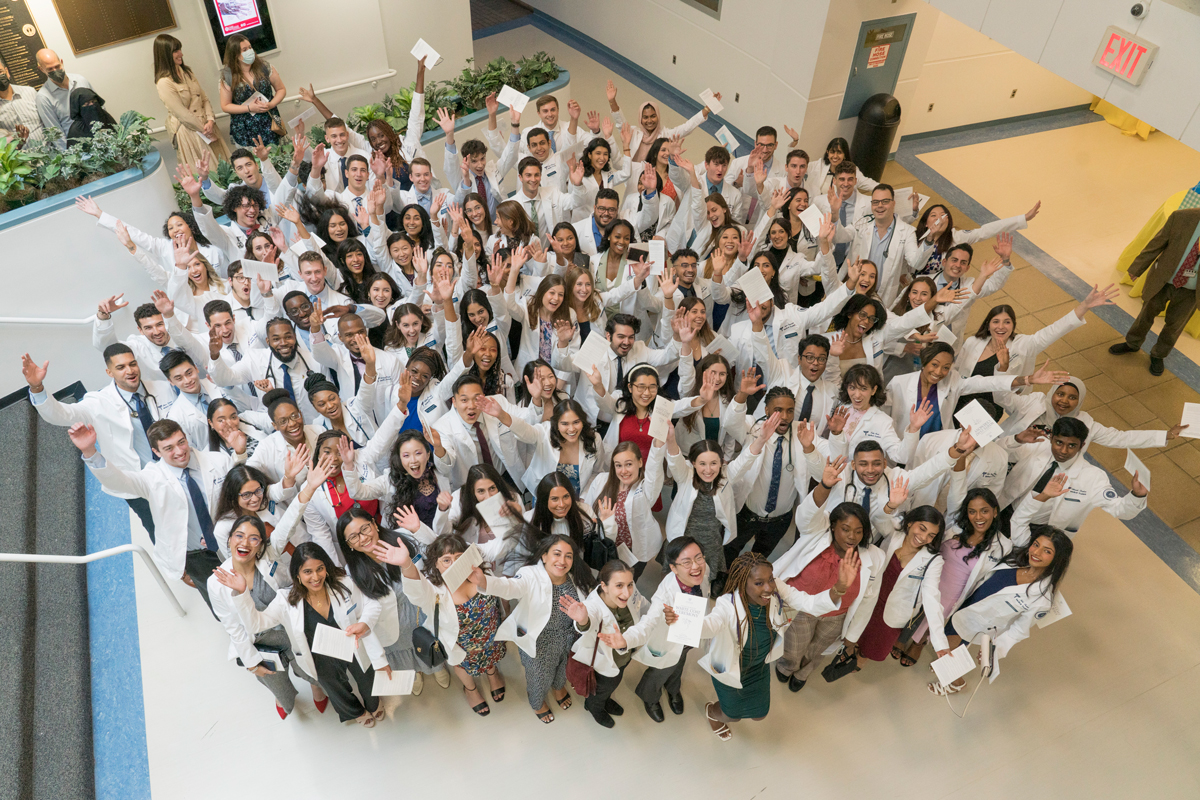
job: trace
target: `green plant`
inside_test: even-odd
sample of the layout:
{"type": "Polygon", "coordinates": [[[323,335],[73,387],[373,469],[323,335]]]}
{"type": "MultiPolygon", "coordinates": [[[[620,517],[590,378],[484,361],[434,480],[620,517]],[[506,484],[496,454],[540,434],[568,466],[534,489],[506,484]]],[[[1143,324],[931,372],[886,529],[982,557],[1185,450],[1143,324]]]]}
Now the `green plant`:
{"type": "Polygon", "coordinates": [[[24,188],[26,182],[35,170],[32,155],[19,149],[21,143],[18,139],[0,139],[0,194],[6,195],[12,190],[24,188]]]}
{"type": "Polygon", "coordinates": [[[449,81],[450,86],[458,95],[465,110],[475,111],[484,108],[486,97],[492,93],[498,93],[506,83],[515,87],[518,82],[516,64],[501,56],[481,67],[470,66],[474,59],[467,60],[469,66],[464,68],[459,76],[449,81]]]}
{"type": "Polygon", "coordinates": [[[517,61],[517,72],[519,85],[514,85],[515,89],[525,92],[557,79],[560,70],[553,57],[542,50],[532,56],[523,57],[517,61]]]}

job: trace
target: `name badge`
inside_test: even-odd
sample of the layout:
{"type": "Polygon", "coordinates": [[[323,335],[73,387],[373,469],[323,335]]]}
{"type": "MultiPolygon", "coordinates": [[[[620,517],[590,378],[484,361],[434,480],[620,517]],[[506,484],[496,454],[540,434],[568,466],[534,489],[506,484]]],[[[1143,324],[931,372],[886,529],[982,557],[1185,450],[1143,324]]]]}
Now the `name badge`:
{"type": "Polygon", "coordinates": [[[352,612],[357,608],[357,602],[350,607],[346,610],[346,615],[348,615],[352,612]]]}
{"type": "Polygon", "coordinates": [[[278,561],[272,563],[269,573],[269,575],[273,577],[278,567],[279,563],[278,561]]]}
{"type": "Polygon", "coordinates": [[[786,339],[794,338],[798,336],[798,332],[793,332],[791,333],[785,334],[784,337],[786,339]]]}

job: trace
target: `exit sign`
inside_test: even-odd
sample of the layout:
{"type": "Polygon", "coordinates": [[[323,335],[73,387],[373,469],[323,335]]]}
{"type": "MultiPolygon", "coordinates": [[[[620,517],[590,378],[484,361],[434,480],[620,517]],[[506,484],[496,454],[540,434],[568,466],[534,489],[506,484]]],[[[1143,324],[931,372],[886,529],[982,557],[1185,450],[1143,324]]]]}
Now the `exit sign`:
{"type": "Polygon", "coordinates": [[[1158,52],[1158,46],[1114,26],[1109,26],[1106,30],[1092,62],[1097,67],[1134,85],[1140,85],[1158,52]]]}

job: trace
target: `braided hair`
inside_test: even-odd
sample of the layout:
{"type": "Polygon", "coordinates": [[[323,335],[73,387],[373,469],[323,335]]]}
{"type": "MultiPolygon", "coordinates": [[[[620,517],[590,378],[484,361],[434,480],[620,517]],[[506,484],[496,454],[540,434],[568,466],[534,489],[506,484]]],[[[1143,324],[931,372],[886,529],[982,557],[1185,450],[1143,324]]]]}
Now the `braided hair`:
{"type": "MultiPolygon", "coordinates": [[[[757,566],[766,565],[769,569],[771,565],[765,555],[750,551],[737,556],[730,565],[724,586],[724,594],[737,594],[748,614],[751,604],[748,596],[747,587],[752,572],[757,566]]],[[[753,649],[754,626],[750,624],[747,638],[746,647],[753,649]]],[[[737,619],[737,638],[741,642],[742,620],[737,619]]],[[[734,605],[736,618],[736,602],[734,605]]],[[[748,617],[746,623],[750,622],[748,617]]]]}

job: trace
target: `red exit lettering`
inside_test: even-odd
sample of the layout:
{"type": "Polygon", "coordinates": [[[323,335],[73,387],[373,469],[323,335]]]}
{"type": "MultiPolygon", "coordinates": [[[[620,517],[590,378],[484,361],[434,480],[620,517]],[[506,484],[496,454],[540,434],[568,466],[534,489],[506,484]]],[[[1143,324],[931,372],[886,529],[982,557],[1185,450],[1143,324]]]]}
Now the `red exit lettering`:
{"type": "Polygon", "coordinates": [[[1147,52],[1147,48],[1114,32],[1110,36],[1098,66],[1114,72],[1127,78],[1132,76],[1143,54],[1147,52]]]}

